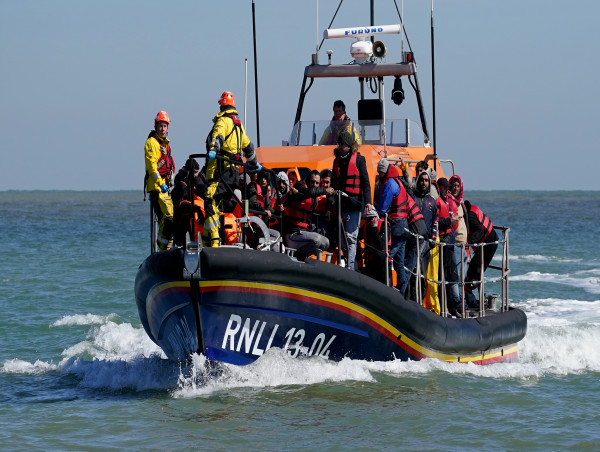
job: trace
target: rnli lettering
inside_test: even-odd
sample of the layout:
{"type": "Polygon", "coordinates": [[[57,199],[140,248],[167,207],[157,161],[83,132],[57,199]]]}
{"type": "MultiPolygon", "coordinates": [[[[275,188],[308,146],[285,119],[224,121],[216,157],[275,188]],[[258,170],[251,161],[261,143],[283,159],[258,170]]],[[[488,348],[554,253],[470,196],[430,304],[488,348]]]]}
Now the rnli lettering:
{"type": "MultiPolygon", "coordinates": [[[[266,322],[249,318],[243,319],[240,315],[231,314],[226,328],[221,347],[222,349],[260,356],[271,347],[276,334],[280,324],[270,325],[266,322]]],[[[333,335],[328,339],[325,333],[319,333],[312,341],[308,338],[304,329],[291,328],[284,334],[285,342],[284,348],[290,356],[295,357],[299,355],[320,356],[327,359],[329,355],[329,348],[337,335],[333,335]]]]}

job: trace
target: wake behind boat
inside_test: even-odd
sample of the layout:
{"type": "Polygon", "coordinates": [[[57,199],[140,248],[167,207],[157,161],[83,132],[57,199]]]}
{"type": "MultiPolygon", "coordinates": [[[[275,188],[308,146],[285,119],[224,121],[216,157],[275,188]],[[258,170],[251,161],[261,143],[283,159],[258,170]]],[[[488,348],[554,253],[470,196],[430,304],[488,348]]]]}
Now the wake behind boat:
{"type": "MultiPolygon", "coordinates": [[[[496,296],[485,292],[487,281],[480,276],[478,309],[468,311],[465,302],[465,283],[460,281],[463,318],[450,318],[447,307],[444,272],[422,275],[418,263],[416,267],[414,300],[407,300],[392,286],[399,273],[386,267],[385,282],[349,269],[339,246],[331,254],[284,247],[281,235],[261,219],[258,211],[252,216],[242,196],[236,216],[225,214],[230,224],[221,227],[221,247],[204,248],[198,234],[201,225],[191,217],[191,238],[184,246],[153,253],[142,263],[136,277],[135,292],[140,318],[149,337],[159,345],[170,359],[183,360],[193,353],[202,353],[210,360],[247,365],[272,347],[285,349],[292,356],[317,356],[338,361],[345,357],[377,361],[434,358],[446,361],[484,364],[515,361],[518,357],[518,343],[525,335],[528,322],[523,311],[508,305],[508,228],[496,227],[501,255],[501,266],[490,266],[500,274],[495,282],[500,288],[500,305],[496,296]],[[427,300],[438,303],[439,314],[433,312],[427,300]]],[[[404,52],[399,63],[382,62],[386,47],[380,42],[373,44],[361,38],[374,35],[403,32],[403,28],[398,25],[325,30],[324,37],[360,36],[352,48],[353,64],[318,64],[317,57],[306,67],[292,135],[284,146],[257,148],[257,160],[274,173],[293,171],[302,178],[314,170],[331,168],[334,145],[320,145],[333,121],[302,121],[301,116],[306,94],[315,80],[334,77],[356,78],[361,88],[357,121],[343,125],[355,132],[360,140],[359,152],[365,159],[372,187],[377,186],[377,164],[383,156],[393,164],[402,163],[409,176],[417,176],[414,164],[424,160],[433,165],[439,178],[444,175],[443,162],[454,172],[454,164],[449,160],[440,160],[430,144],[412,52],[404,52]],[[404,100],[401,77],[406,77],[413,88],[421,119],[422,145],[413,145],[416,126],[408,120],[387,118],[383,101],[385,77],[394,79],[393,100],[399,104],[404,100]],[[379,98],[364,98],[364,80],[374,80],[378,87],[379,98]]],[[[445,245],[434,241],[432,248],[443,256],[445,245]]],[[[190,158],[204,158],[206,154],[194,154],[190,158]]],[[[341,221],[341,211],[337,207],[338,226],[341,221]]],[[[341,195],[338,191],[337,206],[341,205],[341,195]]],[[[365,268],[364,254],[359,265],[365,268]]],[[[285,214],[279,221],[279,225],[286,221],[285,214]]]]}

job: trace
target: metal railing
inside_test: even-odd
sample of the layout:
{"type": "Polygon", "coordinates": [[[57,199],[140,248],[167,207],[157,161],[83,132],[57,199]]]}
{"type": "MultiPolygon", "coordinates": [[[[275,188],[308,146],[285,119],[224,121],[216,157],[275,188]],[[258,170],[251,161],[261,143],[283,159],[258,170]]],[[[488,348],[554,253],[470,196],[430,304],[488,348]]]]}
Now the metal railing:
{"type": "MultiPolygon", "coordinates": [[[[446,288],[457,285],[460,298],[460,310],[463,317],[468,315],[485,316],[487,312],[499,310],[506,312],[509,308],[509,277],[510,273],[509,260],[509,228],[500,226],[493,226],[500,236],[497,241],[488,243],[468,244],[452,244],[431,240],[407,230],[407,231],[416,241],[416,264],[414,269],[409,269],[403,265],[402,271],[406,272],[408,279],[414,278],[414,301],[423,306],[426,294],[427,286],[436,288],[440,306],[440,315],[447,317],[448,299],[447,290],[441,290],[442,287],[446,288]],[[429,244],[431,252],[439,251],[439,271],[437,279],[428,278],[422,271],[421,256],[425,241],[429,244]],[[444,262],[445,253],[452,252],[449,247],[460,247],[460,267],[456,280],[447,280],[444,262]],[[467,266],[467,250],[475,250],[481,248],[481,255],[479,273],[481,277],[477,280],[465,281],[467,266]],[[487,269],[499,272],[496,277],[484,277],[485,248],[496,244],[500,252],[496,251],[495,255],[500,254],[500,265],[490,264],[487,269]],[[476,313],[467,307],[465,291],[467,286],[478,287],[478,308],[476,313]],[[496,303],[498,294],[490,294],[486,296],[485,289],[491,284],[499,283],[499,289],[500,307],[496,303]],[[425,283],[426,289],[422,290],[425,283]]],[[[387,215],[382,225],[384,229],[386,262],[389,264],[385,266],[385,281],[387,285],[391,286],[390,264],[397,265],[390,261],[388,220],[387,215]]],[[[363,240],[362,244],[365,248],[370,247],[363,240]]],[[[400,278],[399,269],[396,269],[397,278],[400,278]]]]}
{"type": "MultiPolygon", "coordinates": [[[[486,311],[494,311],[498,308],[495,304],[497,294],[491,294],[486,297],[485,290],[486,284],[500,283],[500,311],[507,311],[509,307],[509,277],[510,273],[509,260],[509,234],[510,228],[499,226],[494,226],[494,230],[500,232],[501,236],[497,241],[488,243],[466,244],[450,244],[429,240],[412,232],[408,231],[416,240],[417,263],[414,270],[403,267],[404,271],[415,277],[415,286],[416,302],[421,305],[425,304],[421,296],[421,281],[432,283],[436,286],[440,302],[440,314],[446,318],[448,305],[447,290],[440,290],[441,287],[447,287],[451,285],[458,285],[460,295],[461,313],[464,318],[467,313],[465,290],[467,285],[478,287],[478,311],[476,315],[482,317],[486,315],[486,311]],[[439,251],[439,275],[437,280],[422,275],[420,261],[421,248],[420,243],[429,241],[432,252],[437,247],[439,251]],[[444,267],[444,252],[453,252],[445,249],[449,247],[460,247],[460,273],[457,281],[447,281],[444,267]],[[466,272],[465,263],[465,258],[468,249],[475,250],[481,248],[480,271],[480,280],[465,281],[466,272]],[[484,277],[485,248],[496,244],[501,250],[500,266],[490,263],[487,269],[497,270],[499,274],[496,278],[484,277]]],[[[386,254],[389,260],[389,253],[386,245],[386,254]]]]}

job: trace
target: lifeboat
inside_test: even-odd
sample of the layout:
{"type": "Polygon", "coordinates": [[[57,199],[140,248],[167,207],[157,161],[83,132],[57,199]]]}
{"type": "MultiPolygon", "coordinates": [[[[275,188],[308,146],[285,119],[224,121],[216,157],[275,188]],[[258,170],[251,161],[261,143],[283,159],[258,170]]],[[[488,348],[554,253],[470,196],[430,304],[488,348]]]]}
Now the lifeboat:
{"type": "MultiPolygon", "coordinates": [[[[462,318],[453,318],[447,311],[443,270],[435,280],[421,274],[417,265],[415,279],[438,293],[439,313],[427,307],[423,297],[405,298],[394,286],[395,270],[378,280],[348,268],[339,248],[327,253],[302,253],[284,246],[280,232],[270,229],[257,212],[252,216],[242,198],[238,214],[218,248],[205,248],[193,232],[184,246],[150,254],[139,267],[135,282],[135,295],[141,321],[149,337],[173,360],[184,360],[194,353],[202,354],[210,360],[240,365],[251,363],[272,348],[282,348],[293,357],[312,356],[333,360],[346,358],[374,361],[436,359],[451,362],[486,364],[518,360],[518,342],[526,335],[527,319],[523,311],[509,305],[508,227],[497,227],[500,265],[492,265],[488,272],[495,271],[498,278],[482,277],[477,309],[468,309],[462,289],[462,318]],[[250,229],[261,238],[250,245],[246,232],[250,229]],[[500,293],[485,292],[490,287],[500,293]]],[[[423,110],[415,62],[411,52],[404,52],[400,62],[382,62],[380,45],[376,43],[374,51],[360,46],[351,64],[318,64],[316,57],[305,69],[297,112],[290,137],[280,146],[256,148],[257,159],[271,175],[273,183],[276,173],[293,171],[302,179],[312,170],[332,169],[334,145],[320,144],[332,126],[332,120],[302,120],[302,111],[310,86],[322,78],[356,78],[361,93],[357,101],[357,120],[343,124],[355,132],[360,144],[358,152],[365,157],[372,188],[377,185],[377,164],[382,157],[399,166],[408,179],[414,179],[416,162],[425,161],[441,177],[454,175],[454,163],[448,159],[440,159],[431,144],[423,110]],[[386,79],[393,84],[392,96],[396,101],[404,100],[401,79],[408,80],[413,89],[421,120],[419,125],[407,119],[391,119],[386,116],[383,98],[386,79]],[[364,96],[366,80],[377,81],[379,97],[368,99],[364,96]]],[[[356,28],[326,30],[326,37],[353,36],[356,28]]],[[[366,27],[362,35],[386,33],[387,27],[366,27]]],[[[435,243],[431,246],[443,254],[443,244],[435,243]]],[[[193,154],[190,158],[204,159],[206,154],[193,154]]]]}

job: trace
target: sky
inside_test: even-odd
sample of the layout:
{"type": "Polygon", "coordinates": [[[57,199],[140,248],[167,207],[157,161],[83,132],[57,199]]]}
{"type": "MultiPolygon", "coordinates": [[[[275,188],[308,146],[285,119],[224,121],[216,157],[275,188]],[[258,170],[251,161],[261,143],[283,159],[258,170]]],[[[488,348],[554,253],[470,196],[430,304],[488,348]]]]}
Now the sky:
{"type": "MultiPolygon", "coordinates": [[[[199,1],[109,0],[102,2],[75,0],[1,0],[0,5],[0,120],[3,138],[1,190],[143,190],[143,147],[157,111],[167,110],[172,122],[169,131],[176,165],[181,168],[188,154],[204,151],[204,142],[218,109],[217,100],[223,91],[232,91],[249,136],[257,145],[251,0],[199,1]],[[248,95],[243,101],[247,79],[248,95]]],[[[452,159],[468,190],[599,190],[600,184],[593,173],[600,163],[596,133],[598,125],[600,46],[600,2],[589,0],[570,2],[547,0],[438,0],[434,1],[436,114],[436,147],[439,157],[452,159]]],[[[317,42],[317,2],[313,0],[256,0],[260,145],[279,145],[290,137],[305,67],[310,61],[317,42]]],[[[418,75],[430,130],[433,124],[430,41],[430,0],[404,0],[404,23],[418,66],[418,75]]],[[[350,117],[355,118],[359,90],[357,81],[316,81],[306,99],[302,120],[330,120],[333,100],[344,99],[350,117]]],[[[331,28],[370,25],[370,8],[367,0],[345,0],[331,28]]],[[[318,57],[324,63],[327,49],[333,50],[332,63],[349,63],[351,39],[326,40],[318,57]]],[[[397,108],[386,95],[387,117],[418,119],[412,90],[405,82],[406,102],[397,108]]],[[[383,25],[400,23],[392,0],[375,1],[375,24],[383,25]]],[[[328,26],[339,0],[318,1],[318,36],[328,26]]],[[[388,49],[387,62],[401,61],[399,37],[381,36],[388,49]]],[[[391,93],[393,80],[386,80],[386,92],[391,93]]]]}

